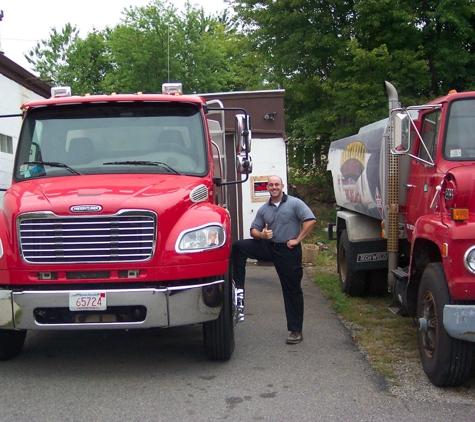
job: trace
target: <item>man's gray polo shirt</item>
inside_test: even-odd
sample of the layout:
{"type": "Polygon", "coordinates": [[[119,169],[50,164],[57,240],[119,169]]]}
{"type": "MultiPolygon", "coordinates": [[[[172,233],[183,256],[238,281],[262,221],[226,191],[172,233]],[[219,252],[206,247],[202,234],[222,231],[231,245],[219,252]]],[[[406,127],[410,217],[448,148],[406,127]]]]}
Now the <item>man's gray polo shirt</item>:
{"type": "Polygon", "coordinates": [[[267,202],[258,210],[255,218],[251,225],[251,229],[256,229],[261,232],[267,223],[268,229],[273,231],[273,237],[271,240],[276,243],[286,243],[288,240],[297,238],[301,230],[301,223],[308,220],[315,220],[315,216],[308,206],[300,199],[284,194],[279,206],[275,206],[270,200],[267,202]]]}

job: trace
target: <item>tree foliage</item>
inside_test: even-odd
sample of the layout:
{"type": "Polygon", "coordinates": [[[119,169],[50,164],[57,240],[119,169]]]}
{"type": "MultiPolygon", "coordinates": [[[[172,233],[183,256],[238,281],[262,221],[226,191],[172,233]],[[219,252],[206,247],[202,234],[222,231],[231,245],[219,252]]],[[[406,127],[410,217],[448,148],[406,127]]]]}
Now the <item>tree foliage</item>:
{"type": "Polygon", "coordinates": [[[99,31],[95,30],[84,38],[80,37],[77,29],[68,23],[60,33],[53,27],[49,40],[41,41],[27,56],[30,63],[40,76],[57,84],[70,85],[75,94],[110,92],[160,92],[162,83],[180,80],[186,93],[244,90],[251,86],[262,87],[262,66],[260,60],[248,60],[257,56],[247,51],[246,38],[238,32],[228,13],[215,16],[206,15],[203,9],[186,3],[184,11],[180,11],[168,1],[153,0],[145,7],[131,7],[124,9],[121,21],[114,27],[99,31]]]}
{"type": "Polygon", "coordinates": [[[97,92],[159,92],[162,82],[180,80],[186,92],[195,93],[284,87],[286,91],[286,127],[292,149],[291,158],[298,157],[298,168],[311,169],[318,178],[324,173],[324,156],[331,140],[355,133],[359,127],[387,116],[387,100],[383,90],[384,79],[392,82],[399,91],[401,102],[406,105],[425,102],[451,90],[475,90],[475,0],[228,0],[235,14],[225,11],[218,15],[208,17],[202,9],[188,3],[182,13],[166,0],[152,0],[147,6],[125,8],[122,20],[115,27],[93,32],[82,39],[76,27],[67,24],[60,32],[53,28],[49,39],[41,41],[28,55],[29,61],[40,75],[59,84],[71,85],[74,93],[97,92]]]}
{"type": "Polygon", "coordinates": [[[78,38],[78,31],[76,27],[68,23],[60,32],[54,27],[52,28],[49,40],[43,40],[37,43],[37,45],[25,55],[26,60],[33,66],[33,70],[39,73],[41,77],[49,82],[60,81],[64,79],[68,73],[68,61],[72,47],[78,38]]]}
{"type": "Polygon", "coordinates": [[[470,0],[245,0],[233,0],[232,4],[237,11],[239,22],[272,71],[273,78],[286,89],[287,126],[293,151],[302,150],[294,157],[305,157],[309,168],[317,174],[322,174],[322,154],[327,153],[329,141],[355,133],[359,127],[387,116],[387,100],[383,90],[383,81],[388,80],[396,86],[403,104],[422,103],[452,89],[467,90],[475,88],[475,73],[473,49],[475,42],[475,2],[470,0]]]}

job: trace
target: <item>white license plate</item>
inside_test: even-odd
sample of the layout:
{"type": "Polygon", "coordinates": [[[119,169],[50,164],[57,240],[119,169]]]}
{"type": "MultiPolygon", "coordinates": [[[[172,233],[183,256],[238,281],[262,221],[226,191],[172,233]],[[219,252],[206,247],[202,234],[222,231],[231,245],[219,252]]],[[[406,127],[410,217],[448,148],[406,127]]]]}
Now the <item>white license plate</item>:
{"type": "Polygon", "coordinates": [[[92,310],[106,310],[107,306],[106,299],[106,292],[70,292],[69,297],[69,308],[71,311],[92,310]]]}

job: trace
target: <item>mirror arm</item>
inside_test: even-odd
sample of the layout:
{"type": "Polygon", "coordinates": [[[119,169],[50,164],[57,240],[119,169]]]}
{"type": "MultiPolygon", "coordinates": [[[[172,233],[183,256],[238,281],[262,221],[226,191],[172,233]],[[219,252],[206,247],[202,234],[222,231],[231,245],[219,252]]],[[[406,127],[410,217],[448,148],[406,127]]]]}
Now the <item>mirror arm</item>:
{"type": "Polygon", "coordinates": [[[245,173],[246,177],[242,180],[236,181],[222,182],[219,178],[219,181],[215,179],[214,181],[217,187],[228,185],[241,184],[246,182],[249,178],[249,173],[245,173]]]}

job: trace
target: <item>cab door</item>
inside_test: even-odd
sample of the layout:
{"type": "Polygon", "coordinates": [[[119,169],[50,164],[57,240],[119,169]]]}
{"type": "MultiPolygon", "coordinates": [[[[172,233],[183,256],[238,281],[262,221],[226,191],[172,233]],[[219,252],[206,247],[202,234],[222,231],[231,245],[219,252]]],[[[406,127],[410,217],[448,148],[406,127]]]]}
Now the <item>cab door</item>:
{"type": "Polygon", "coordinates": [[[414,145],[414,157],[411,162],[409,175],[407,183],[405,187],[407,191],[406,199],[405,212],[406,227],[409,241],[412,241],[414,226],[418,218],[424,215],[434,212],[430,207],[433,197],[434,199],[436,180],[436,168],[434,164],[440,129],[440,110],[426,112],[422,117],[421,130],[421,139],[417,139],[414,145]]]}

